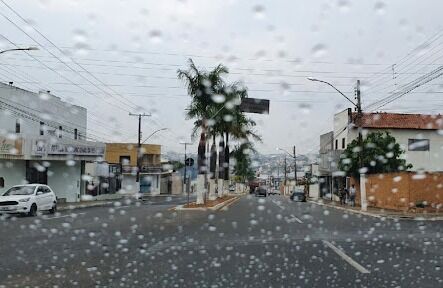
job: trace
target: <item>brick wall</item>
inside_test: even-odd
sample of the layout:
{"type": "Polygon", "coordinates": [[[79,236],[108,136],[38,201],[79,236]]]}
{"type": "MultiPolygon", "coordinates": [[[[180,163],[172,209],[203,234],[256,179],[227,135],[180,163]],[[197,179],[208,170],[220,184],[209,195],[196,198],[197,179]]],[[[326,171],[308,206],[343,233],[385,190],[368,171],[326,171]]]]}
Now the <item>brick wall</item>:
{"type": "MultiPolygon", "coordinates": [[[[432,173],[418,174],[411,172],[403,172],[399,173],[390,173],[367,175],[366,190],[368,206],[389,209],[406,211],[414,208],[417,202],[426,201],[430,206],[427,210],[434,210],[438,208],[443,211],[443,172],[436,172],[432,173]]],[[[360,194],[359,183],[356,179],[352,178],[350,183],[355,185],[357,192],[356,199],[356,203],[360,205],[360,194]]]]}

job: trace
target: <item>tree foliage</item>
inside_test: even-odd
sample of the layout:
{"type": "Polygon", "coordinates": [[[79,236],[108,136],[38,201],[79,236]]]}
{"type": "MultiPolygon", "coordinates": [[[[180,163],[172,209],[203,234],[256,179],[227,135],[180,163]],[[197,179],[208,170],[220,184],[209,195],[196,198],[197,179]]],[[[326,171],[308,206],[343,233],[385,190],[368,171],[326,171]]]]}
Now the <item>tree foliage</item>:
{"type": "Polygon", "coordinates": [[[231,154],[231,156],[235,161],[233,173],[240,178],[243,182],[246,180],[252,180],[255,176],[255,172],[252,166],[252,161],[250,155],[252,153],[255,151],[251,143],[249,142],[245,142],[235,147],[231,154]]]}
{"type": "Polygon", "coordinates": [[[358,176],[360,172],[360,167],[359,156],[362,155],[362,172],[367,174],[393,172],[397,172],[406,170],[412,168],[412,164],[407,164],[405,159],[400,158],[404,152],[396,141],[396,139],[388,132],[371,132],[363,141],[363,146],[364,148],[362,152],[358,144],[358,140],[354,139],[347,147],[342,155],[338,166],[340,170],[346,172],[347,175],[358,176]]]}

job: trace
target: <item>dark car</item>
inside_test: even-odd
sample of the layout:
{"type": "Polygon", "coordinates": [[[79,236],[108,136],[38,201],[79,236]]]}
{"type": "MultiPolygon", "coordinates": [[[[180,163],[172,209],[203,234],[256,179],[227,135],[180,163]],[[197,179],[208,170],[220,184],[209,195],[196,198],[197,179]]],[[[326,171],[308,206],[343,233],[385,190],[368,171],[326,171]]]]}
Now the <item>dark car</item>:
{"type": "Polygon", "coordinates": [[[290,198],[292,201],[301,202],[306,202],[306,197],[304,191],[301,189],[295,189],[292,193],[290,197],[290,198]]]}
{"type": "Polygon", "coordinates": [[[267,188],[265,187],[257,187],[255,190],[255,196],[262,196],[266,197],[268,193],[267,190],[267,188]]]}

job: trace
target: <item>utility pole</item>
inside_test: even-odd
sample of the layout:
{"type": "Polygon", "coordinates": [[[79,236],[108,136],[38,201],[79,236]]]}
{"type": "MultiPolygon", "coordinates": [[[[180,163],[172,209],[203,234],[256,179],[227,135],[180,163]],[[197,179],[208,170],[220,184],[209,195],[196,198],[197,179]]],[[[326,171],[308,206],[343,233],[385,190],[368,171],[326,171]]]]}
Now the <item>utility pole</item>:
{"type": "Polygon", "coordinates": [[[139,183],[140,181],[141,160],[141,139],[142,135],[141,130],[141,121],[142,117],[146,117],[151,116],[151,114],[141,113],[137,114],[131,113],[129,113],[129,116],[134,116],[138,117],[138,137],[137,156],[137,167],[136,182],[139,183]]]}
{"type": "Polygon", "coordinates": [[[296,147],[294,144],[293,148],[293,152],[294,164],[294,172],[295,188],[297,185],[297,171],[296,156],[296,147]]]}
{"type": "Polygon", "coordinates": [[[186,161],[187,157],[187,145],[191,145],[193,143],[185,142],[179,143],[183,145],[184,145],[184,165],[185,163],[184,171],[183,192],[184,192],[186,188],[187,198],[187,204],[189,207],[189,190],[187,184],[187,165],[186,161]]]}
{"type": "Polygon", "coordinates": [[[361,209],[366,212],[367,208],[365,180],[366,179],[364,171],[362,171],[363,167],[363,157],[364,149],[362,131],[363,119],[363,115],[361,105],[361,97],[360,84],[360,80],[357,80],[356,87],[356,98],[357,102],[356,105],[357,113],[357,117],[356,121],[358,132],[358,142],[360,150],[359,153],[359,157],[360,179],[360,185],[361,205],[361,209]]]}
{"type": "Polygon", "coordinates": [[[286,157],[285,155],[284,162],[284,184],[286,187],[287,181],[287,164],[286,157]]]}

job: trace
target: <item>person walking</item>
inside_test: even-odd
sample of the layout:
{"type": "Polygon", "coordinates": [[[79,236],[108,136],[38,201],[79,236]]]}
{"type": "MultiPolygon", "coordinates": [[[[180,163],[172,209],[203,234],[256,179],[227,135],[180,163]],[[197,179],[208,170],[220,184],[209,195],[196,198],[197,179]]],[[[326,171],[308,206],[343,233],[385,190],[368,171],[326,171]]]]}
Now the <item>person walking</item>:
{"type": "Polygon", "coordinates": [[[355,186],[353,183],[349,191],[350,202],[352,207],[356,206],[355,205],[355,201],[356,191],[355,186]]]}

